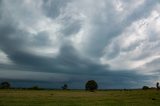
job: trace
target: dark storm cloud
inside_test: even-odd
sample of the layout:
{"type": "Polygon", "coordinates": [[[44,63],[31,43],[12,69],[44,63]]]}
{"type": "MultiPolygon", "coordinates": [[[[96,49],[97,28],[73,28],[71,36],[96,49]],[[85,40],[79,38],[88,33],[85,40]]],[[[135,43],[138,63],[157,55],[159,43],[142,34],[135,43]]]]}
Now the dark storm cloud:
{"type": "Polygon", "coordinates": [[[45,46],[49,45],[50,40],[49,39],[47,35],[49,34],[46,32],[40,32],[36,35],[38,36],[29,37],[28,35],[33,35],[29,33],[24,30],[19,29],[15,26],[11,24],[12,25],[6,25],[2,24],[0,27],[0,45],[1,49],[5,51],[8,55],[15,54],[17,52],[27,52],[27,48],[35,46],[45,46]],[[31,39],[33,40],[30,40],[31,39]]]}
{"type": "MultiPolygon", "coordinates": [[[[82,85],[86,80],[93,79],[97,80],[100,84],[101,88],[108,87],[101,84],[108,82],[105,84],[111,86],[115,88],[119,88],[123,86],[126,87],[132,87],[130,82],[133,80],[136,82],[141,81],[139,80],[143,81],[144,77],[140,76],[135,73],[122,71],[117,72],[113,72],[110,70],[106,70],[107,67],[90,60],[82,57],[80,57],[75,49],[69,43],[65,43],[61,48],[60,50],[60,54],[55,58],[50,58],[39,56],[29,53],[25,51],[24,50],[23,46],[25,42],[22,41],[25,39],[18,39],[14,40],[9,38],[9,36],[12,32],[13,35],[14,33],[18,32],[13,28],[6,27],[0,31],[2,36],[1,37],[1,44],[2,50],[7,51],[5,52],[8,56],[10,60],[11,59],[17,65],[11,66],[13,65],[7,65],[9,66],[2,65],[0,66],[2,70],[14,70],[27,71],[36,72],[34,71],[40,72],[53,73],[57,73],[66,74],[66,77],[70,79],[63,82],[66,83],[72,84],[73,88],[79,88],[75,85],[78,81],[82,81],[78,84],[82,85]],[[122,85],[117,85],[116,82],[118,81],[120,80],[122,85]]],[[[16,77],[9,79],[12,80],[13,78],[13,83],[16,78],[20,81],[19,83],[24,81],[25,80],[32,80],[32,78],[24,79],[17,77],[22,75],[20,74],[17,75],[14,76],[16,77]]],[[[36,79],[37,80],[43,80],[41,75],[40,78],[36,79]]],[[[35,81],[31,81],[32,83],[27,82],[30,84],[37,82],[35,81]]],[[[59,86],[61,84],[55,83],[55,85],[59,86]]],[[[52,79],[48,79],[48,82],[52,81],[52,79]]],[[[42,84],[37,84],[40,85],[42,84]]]]}
{"type": "Polygon", "coordinates": [[[19,51],[14,52],[16,53],[10,53],[8,56],[11,60],[18,64],[30,66],[32,66],[35,70],[39,71],[52,72],[52,71],[60,73],[76,74],[80,73],[82,74],[86,74],[95,73],[95,72],[104,69],[102,70],[106,69],[104,67],[101,69],[102,65],[99,64],[95,62],[93,62],[87,59],[83,59],[82,57],[79,57],[78,53],[75,51],[73,47],[67,44],[64,44],[66,45],[62,47],[60,51],[60,54],[55,58],[50,58],[39,56],[25,52],[19,51]]]}
{"type": "MultiPolygon", "coordinates": [[[[92,79],[96,80],[99,84],[100,88],[127,88],[140,87],[144,84],[148,84],[149,81],[153,79],[153,77],[137,73],[137,70],[113,70],[110,65],[106,64],[105,65],[100,62],[99,59],[104,52],[105,47],[109,45],[112,41],[116,37],[121,35],[125,30],[128,27],[135,21],[148,16],[154,7],[157,2],[155,1],[147,0],[138,7],[134,9],[128,14],[124,16],[123,20],[116,19],[121,16],[114,8],[114,4],[108,1],[106,2],[102,0],[105,4],[105,8],[101,10],[101,6],[99,3],[97,7],[92,6],[91,10],[95,8],[95,11],[90,11],[93,13],[87,13],[88,10],[87,7],[83,9],[78,7],[74,4],[75,8],[80,9],[74,14],[71,10],[73,9],[68,6],[68,2],[69,3],[77,4],[71,0],[43,0],[41,6],[34,8],[36,10],[30,11],[33,6],[25,3],[33,3],[29,1],[22,2],[23,7],[15,7],[20,4],[17,2],[10,7],[6,7],[10,2],[6,0],[5,2],[0,0],[0,21],[0,54],[2,50],[5,55],[13,64],[8,64],[0,63],[0,80],[8,80],[12,81],[18,85],[24,82],[31,85],[36,83],[41,86],[48,86],[54,82],[54,87],[58,87],[64,83],[68,83],[73,88],[83,88],[84,83],[88,80],[92,79]],[[82,52],[86,53],[85,55],[80,53],[74,44],[75,40],[71,41],[70,39],[85,27],[86,29],[85,22],[88,23],[91,28],[89,28],[89,35],[93,35],[85,39],[84,43],[82,43],[83,47],[82,52]],[[47,52],[42,48],[47,48],[53,45],[51,44],[54,43],[53,50],[56,46],[59,50],[56,56],[40,55],[42,53],[47,52]],[[86,15],[87,16],[83,19],[75,17],[79,12],[82,12],[81,15],[86,15]],[[27,10],[27,13],[23,13],[23,10],[27,10]],[[52,30],[46,27],[50,25],[52,30]],[[33,19],[28,18],[30,14],[33,19]],[[107,16],[105,20],[102,15],[107,16]],[[47,26],[44,25],[47,19],[47,26]],[[41,52],[34,52],[38,49],[41,52]],[[15,12],[13,8],[18,8],[15,12]],[[51,32],[56,29],[57,28],[56,32],[51,32]],[[64,36],[59,38],[56,36],[62,36],[60,35],[64,36]],[[25,15],[28,17],[23,17],[25,15]],[[60,26],[55,26],[58,24],[60,26]],[[66,9],[71,8],[68,10],[66,9]],[[38,13],[35,15],[33,14],[38,13]]],[[[118,42],[108,55],[111,58],[118,56],[120,50],[118,42]]],[[[86,1],[76,1],[80,4],[86,1]]]]}
{"type": "MultiPolygon", "coordinates": [[[[60,55],[56,58],[46,58],[35,56],[31,54],[17,52],[14,54],[9,56],[9,58],[15,63],[20,65],[18,66],[14,66],[14,67],[10,66],[10,68],[8,66],[3,68],[1,67],[3,69],[11,69],[13,70],[15,68],[15,70],[28,71],[26,70],[33,72],[38,71],[36,72],[56,73],[62,74],[66,75],[61,77],[66,77],[67,79],[66,81],[62,81],[61,83],[67,83],[72,85],[72,88],[84,88],[80,85],[83,85],[87,80],[91,79],[95,79],[99,84],[100,88],[132,88],[136,86],[138,87],[142,85],[140,84],[145,82],[145,80],[150,80],[150,77],[144,75],[139,75],[133,72],[119,71],[119,72],[111,70],[106,70],[106,67],[104,66],[85,59],[79,58],[72,47],[68,46],[69,47],[64,46],[66,47],[63,47],[60,55]],[[116,83],[120,81],[120,85],[116,83]],[[79,82],[79,86],[76,86],[78,82],[79,82]]],[[[29,81],[29,80],[33,83],[37,81],[43,81],[43,75],[39,76],[35,81],[34,78],[30,78],[22,79],[17,77],[22,75],[20,74],[17,75],[15,75],[15,78],[12,78],[14,83],[14,79],[16,79],[22,82],[24,81],[22,80],[29,81]]],[[[49,82],[54,82],[54,84],[58,86],[60,82],[59,80],[58,84],[52,76],[51,78],[44,81],[49,82]]],[[[37,77],[36,75],[33,77],[37,77]]]]}

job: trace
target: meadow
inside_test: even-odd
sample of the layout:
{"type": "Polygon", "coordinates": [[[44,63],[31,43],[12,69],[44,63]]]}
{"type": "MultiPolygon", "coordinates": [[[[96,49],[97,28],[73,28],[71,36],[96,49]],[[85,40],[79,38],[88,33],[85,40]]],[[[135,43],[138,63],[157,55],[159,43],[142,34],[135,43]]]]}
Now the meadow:
{"type": "Polygon", "coordinates": [[[98,91],[92,92],[80,90],[33,90],[0,90],[0,106],[160,106],[160,91],[154,90],[134,90],[126,91],[122,90],[112,91],[98,91]]]}

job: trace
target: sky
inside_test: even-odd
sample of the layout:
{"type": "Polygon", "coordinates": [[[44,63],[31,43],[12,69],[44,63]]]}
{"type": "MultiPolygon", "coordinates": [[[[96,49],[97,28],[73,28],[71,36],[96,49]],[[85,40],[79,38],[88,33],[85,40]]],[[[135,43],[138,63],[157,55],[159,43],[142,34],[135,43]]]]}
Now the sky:
{"type": "Polygon", "coordinates": [[[46,88],[60,88],[64,84],[68,84],[68,87],[72,89],[82,89],[85,87],[85,83],[89,80],[94,80],[97,82],[100,89],[138,88],[140,88],[145,85],[154,87],[157,81],[160,81],[160,0],[80,0],[0,0],[0,82],[5,81],[9,81],[13,87],[30,87],[34,85],[46,88]]]}

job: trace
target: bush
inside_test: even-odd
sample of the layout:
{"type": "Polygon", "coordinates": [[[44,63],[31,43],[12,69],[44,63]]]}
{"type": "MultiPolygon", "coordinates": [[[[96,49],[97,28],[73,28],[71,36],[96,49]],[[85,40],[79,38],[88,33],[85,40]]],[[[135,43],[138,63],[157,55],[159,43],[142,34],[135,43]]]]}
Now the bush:
{"type": "Polygon", "coordinates": [[[28,89],[35,90],[39,90],[41,89],[37,86],[34,86],[28,89]]]}
{"type": "Polygon", "coordinates": [[[143,86],[142,89],[145,90],[149,89],[149,87],[147,86],[143,86]]]}

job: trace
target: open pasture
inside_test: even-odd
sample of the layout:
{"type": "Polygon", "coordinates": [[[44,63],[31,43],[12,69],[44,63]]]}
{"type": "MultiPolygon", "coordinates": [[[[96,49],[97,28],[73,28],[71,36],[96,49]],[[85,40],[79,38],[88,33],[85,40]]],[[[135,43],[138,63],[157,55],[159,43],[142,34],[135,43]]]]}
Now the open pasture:
{"type": "Polygon", "coordinates": [[[93,92],[78,90],[70,90],[66,91],[58,90],[0,90],[0,106],[160,106],[160,91],[154,90],[143,90],[119,91],[99,91],[93,92]]]}

